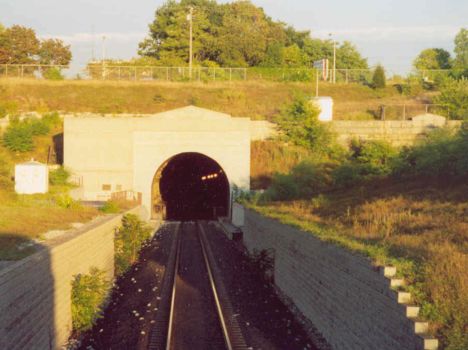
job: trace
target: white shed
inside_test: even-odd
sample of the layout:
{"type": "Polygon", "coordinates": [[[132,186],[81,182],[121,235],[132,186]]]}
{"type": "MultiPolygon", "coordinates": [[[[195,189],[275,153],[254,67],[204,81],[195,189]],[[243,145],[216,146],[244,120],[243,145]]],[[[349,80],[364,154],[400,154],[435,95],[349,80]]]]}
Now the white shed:
{"type": "Polygon", "coordinates": [[[325,96],[321,97],[315,97],[313,100],[315,104],[319,107],[321,111],[319,115],[319,120],[322,121],[332,121],[333,119],[333,101],[332,97],[328,97],[325,96]]]}
{"type": "Polygon", "coordinates": [[[49,178],[48,169],[47,165],[31,160],[31,161],[15,165],[15,191],[20,194],[27,194],[46,193],[48,192],[49,178]]]}

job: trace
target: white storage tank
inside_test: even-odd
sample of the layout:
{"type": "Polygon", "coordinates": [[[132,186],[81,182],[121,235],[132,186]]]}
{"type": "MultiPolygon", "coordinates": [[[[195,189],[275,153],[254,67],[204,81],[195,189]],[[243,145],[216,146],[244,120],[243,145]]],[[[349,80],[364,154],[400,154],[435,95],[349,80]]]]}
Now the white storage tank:
{"type": "Polygon", "coordinates": [[[15,167],[15,191],[19,194],[27,194],[46,193],[48,192],[49,180],[48,168],[47,165],[41,163],[33,160],[25,163],[17,164],[15,167]]]}
{"type": "Polygon", "coordinates": [[[322,96],[324,97],[314,97],[313,101],[320,109],[319,120],[322,121],[332,121],[333,119],[333,101],[332,97],[322,96]]]}

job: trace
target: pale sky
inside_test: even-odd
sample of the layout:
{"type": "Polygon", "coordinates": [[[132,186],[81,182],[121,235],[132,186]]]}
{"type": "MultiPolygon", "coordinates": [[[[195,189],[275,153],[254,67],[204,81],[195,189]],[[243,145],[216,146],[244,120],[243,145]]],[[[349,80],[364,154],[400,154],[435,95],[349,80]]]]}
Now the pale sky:
{"type": "MultiPolygon", "coordinates": [[[[453,53],[453,39],[461,27],[468,27],[468,0],[342,0],[252,0],[253,3],[264,8],[267,14],[276,20],[281,20],[301,30],[310,30],[315,37],[326,38],[331,32],[338,41],[348,40],[354,43],[363,55],[368,58],[371,65],[382,63],[390,73],[406,73],[410,71],[413,59],[423,49],[433,47],[443,48],[453,53]]],[[[0,0],[0,22],[6,26],[19,24],[34,28],[40,37],[58,37],[71,45],[74,59],[73,63],[74,67],[84,66],[92,56],[93,46],[96,58],[100,58],[102,53],[102,36],[107,36],[105,47],[106,57],[126,59],[136,56],[138,44],[148,33],[148,25],[154,18],[154,12],[165,0],[136,0],[132,1],[108,0],[0,0]]]]}

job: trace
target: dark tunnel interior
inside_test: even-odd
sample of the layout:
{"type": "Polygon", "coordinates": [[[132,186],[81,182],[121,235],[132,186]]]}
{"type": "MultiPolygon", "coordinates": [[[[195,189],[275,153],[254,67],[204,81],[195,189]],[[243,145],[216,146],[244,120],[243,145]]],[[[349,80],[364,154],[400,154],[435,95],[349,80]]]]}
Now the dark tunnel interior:
{"type": "Polygon", "coordinates": [[[175,156],[170,160],[162,171],[159,185],[162,199],[166,207],[166,220],[179,220],[183,221],[192,220],[211,220],[221,216],[226,216],[228,211],[229,197],[229,183],[225,173],[218,163],[208,157],[198,153],[185,153],[175,156]]]}

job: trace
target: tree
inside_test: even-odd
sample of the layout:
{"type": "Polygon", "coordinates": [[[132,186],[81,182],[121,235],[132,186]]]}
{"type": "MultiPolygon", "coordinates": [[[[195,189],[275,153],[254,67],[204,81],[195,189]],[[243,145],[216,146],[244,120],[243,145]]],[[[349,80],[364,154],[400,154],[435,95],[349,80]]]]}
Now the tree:
{"type": "Polygon", "coordinates": [[[57,65],[68,65],[72,58],[72,54],[70,50],[70,45],[66,46],[62,40],[56,39],[46,39],[41,42],[39,52],[38,52],[40,64],[57,65]]]}
{"type": "Polygon", "coordinates": [[[35,63],[40,46],[40,43],[36,36],[35,30],[18,25],[14,25],[0,33],[0,63],[5,64],[5,63],[12,64],[22,64],[35,63]]]}
{"type": "MultiPolygon", "coordinates": [[[[193,22],[194,42],[194,60],[200,64],[206,62],[210,65],[214,63],[223,66],[256,66],[275,67],[284,65],[293,66],[310,66],[313,61],[324,58],[332,58],[333,52],[333,45],[331,41],[325,41],[311,38],[309,31],[298,31],[284,23],[274,21],[266,15],[263,9],[255,6],[249,1],[236,1],[219,5],[215,0],[170,0],[156,10],[155,18],[149,27],[150,31],[149,36],[139,44],[139,55],[156,58],[162,64],[186,64],[188,60],[189,31],[187,19],[188,7],[192,6],[194,10],[193,22]]],[[[367,61],[363,58],[352,44],[345,42],[337,49],[337,68],[367,68],[367,61]]]]}
{"type": "Polygon", "coordinates": [[[378,89],[383,88],[386,86],[386,80],[384,68],[380,65],[379,65],[375,68],[372,80],[372,85],[374,89],[378,89]]]}
{"type": "Polygon", "coordinates": [[[426,49],[421,52],[416,58],[413,63],[414,67],[419,70],[426,70],[451,69],[451,60],[450,53],[444,49],[438,48],[429,48],[431,49],[426,49]]]}
{"type": "Polygon", "coordinates": [[[468,29],[462,28],[456,36],[454,41],[455,45],[454,51],[456,56],[455,55],[454,66],[455,68],[464,70],[468,70],[468,29]]]}

